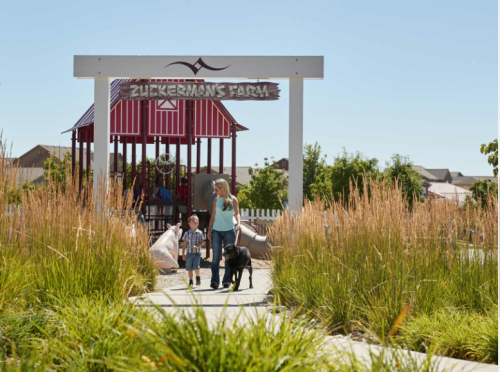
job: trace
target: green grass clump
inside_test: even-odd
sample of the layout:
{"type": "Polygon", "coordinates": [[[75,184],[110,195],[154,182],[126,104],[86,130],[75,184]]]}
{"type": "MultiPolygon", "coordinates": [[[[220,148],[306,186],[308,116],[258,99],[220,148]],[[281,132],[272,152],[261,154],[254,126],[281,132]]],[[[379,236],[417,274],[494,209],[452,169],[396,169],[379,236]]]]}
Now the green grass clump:
{"type": "Polygon", "coordinates": [[[398,340],[402,344],[408,345],[411,349],[423,352],[432,347],[436,354],[463,359],[468,359],[480,362],[498,364],[498,320],[497,316],[498,308],[496,308],[486,316],[469,311],[462,311],[455,309],[443,309],[431,315],[422,315],[408,320],[406,324],[402,326],[398,340]]]}
{"type": "Polygon", "coordinates": [[[103,299],[78,298],[46,311],[44,322],[34,318],[17,321],[12,317],[4,320],[4,326],[17,329],[17,337],[30,336],[30,341],[23,344],[23,350],[15,349],[10,353],[24,360],[35,355],[49,367],[59,370],[92,371],[119,370],[136,371],[153,370],[176,371],[239,371],[314,370],[319,366],[326,366],[327,359],[319,347],[323,340],[323,334],[309,331],[307,324],[291,320],[279,321],[270,317],[246,318],[241,322],[232,322],[227,320],[222,309],[220,321],[210,325],[202,308],[192,308],[193,315],[179,309],[177,314],[168,313],[159,308],[151,309],[139,308],[128,302],[113,302],[103,299]],[[36,325],[37,331],[31,329],[36,325]]]}
{"type": "Polygon", "coordinates": [[[307,203],[300,214],[285,213],[271,228],[272,244],[283,248],[274,250],[272,276],[275,292],[286,305],[299,306],[309,315],[322,321],[332,331],[346,333],[356,330],[369,332],[382,341],[395,334],[407,316],[431,316],[442,309],[450,308],[473,312],[480,317],[487,317],[498,300],[498,266],[497,251],[498,225],[498,199],[496,195],[490,196],[490,205],[464,209],[451,202],[437,201],[415,204],[410,214],[406,199],[397,186],[390,188],[374,181],[371,185],[371,198],[366,189],[363,194],[352,192],[347,207],[342,201],[327,203],[318,201],[307,203]],[[485,235],[474,234],[473,246],[461,241],[463,228],[476,230],[485,235]]]}
{"type": "Polygon", "coordinates": [[[122,186],[113,182],[106,193],[101,189],[99,204],[94,199],[92,184],[82,190],[78,190],[78,180],[71,177],[70,173],[66,174],[66,183],[54,182],[48,179],[46,184],[24,188],[16,165],[7,161],[5,146],[0,140],[0,212],[0,289],[0,311],[13,306],[29,307],[53,304],[75,296],[104,296],[113,300],[123,299],[132,294],[138,294],[154,288],[156,269],[148,251],[149,237],[145,227],[139,224],[134,213],[124,212],[133,210],[131,195],[125,200],[122,196],[122,186]],[[12,214],[5,214],[13,200],[20,203],[21,207],[12,214]],[[131,228],[135,223],[135,236],[131,236],[131,228]]]}
{"type": "Polygon", "coordinates": [[[138,308],[128,301],[114,302],[104,299],[81,297],[45,311],[43,317],[29,316],[19,322],[13,317],[4,318],[2,327],[19,328],[15,337],[27,337],[22,349],[13,349],[8,357],[0,362],[0,371],[144,371],[248,371],[253,372],[280,371],[413,371],[430,371],[434,369],[429,356],[422,361],[418,361],[401,350],[388,349],[377,352],[370,350],[369,358],[360,360],[349,350],[337,350],[326,346],[325,334],[313,328],[310,323],[296,317],[248,316],[240,312],[240,321],[229,320],[223,307],[218,322],[209,322],[201,306],[188,309],[177,308],[175,312],[167,312],[161,308],[138,308]]]}

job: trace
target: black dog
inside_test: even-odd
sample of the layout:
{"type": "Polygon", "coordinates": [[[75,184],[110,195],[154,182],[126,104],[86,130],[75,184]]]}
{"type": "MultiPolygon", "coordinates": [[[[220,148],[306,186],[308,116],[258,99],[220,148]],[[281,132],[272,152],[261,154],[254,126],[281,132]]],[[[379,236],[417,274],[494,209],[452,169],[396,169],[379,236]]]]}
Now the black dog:
{"type": "Polygon", "coordinates": [[[233,290],[237,291],[239,288],[244,268],[248,269],[249,273],[250,288],[253,288],[252,281],[252,276],[253,270],[251,264],[251,256],[249,250],[245,247],[240,247],[234,244],[229,244],[224,248],[224,252],[223,254],[228,263],[230,270],[231,279],[233,279],[233,274],[236,280],[232,283],[236,283],[233,290]]]}

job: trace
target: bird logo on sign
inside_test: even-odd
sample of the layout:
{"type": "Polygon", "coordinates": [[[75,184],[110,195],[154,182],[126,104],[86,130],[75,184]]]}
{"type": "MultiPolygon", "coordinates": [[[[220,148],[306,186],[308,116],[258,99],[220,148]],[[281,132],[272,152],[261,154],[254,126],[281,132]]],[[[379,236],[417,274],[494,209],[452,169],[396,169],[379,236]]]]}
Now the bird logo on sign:
{"type": "Polygon", "coordinates": [[[187,62],[181,61],[171,63],[165,66],[165,68],[169,66],[178,64],[186,66],[191,69],[195,76],[200,70],[204,68],[209,70],[212,71],[219,71],[224,70],[231,66],[231,65],[222,68],[218,68],[212,67],[207,64],[203,61],[201,57],[193,64],[191,64],[187,62]]]}

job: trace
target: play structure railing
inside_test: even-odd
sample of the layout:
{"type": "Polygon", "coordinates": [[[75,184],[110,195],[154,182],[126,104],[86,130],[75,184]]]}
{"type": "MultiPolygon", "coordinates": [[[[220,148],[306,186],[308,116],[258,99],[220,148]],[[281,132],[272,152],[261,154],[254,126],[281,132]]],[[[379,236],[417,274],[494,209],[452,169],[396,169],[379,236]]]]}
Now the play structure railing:
{"type": "Polygon", "coordinates": [[[268,210],[260,209],[241,209],[240,211],[241,219],[254,222],[258,220],[269,221],[273,221],[278,218],[282,214],[281,210],[267,209],[268,210]]]}

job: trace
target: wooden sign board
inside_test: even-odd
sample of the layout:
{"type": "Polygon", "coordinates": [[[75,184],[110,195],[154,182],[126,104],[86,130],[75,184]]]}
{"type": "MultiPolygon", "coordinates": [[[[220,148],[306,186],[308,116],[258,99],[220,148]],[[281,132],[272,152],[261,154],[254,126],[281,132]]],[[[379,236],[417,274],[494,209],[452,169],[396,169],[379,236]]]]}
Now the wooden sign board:
{"type": "Polygon", "coordinates": [[[120,84],[120,98],[123,100],[226,100],[255,100],[259,101],[278,100],[280,91],[277,83],[264,82],[260,83],[220,83],[198,82],[187,82],[179,83],[167,82],[163,83],[159,82],[129,82],[120,84]]]}

